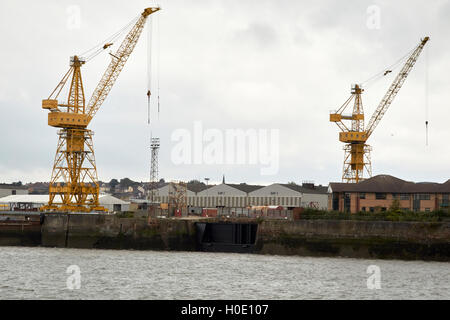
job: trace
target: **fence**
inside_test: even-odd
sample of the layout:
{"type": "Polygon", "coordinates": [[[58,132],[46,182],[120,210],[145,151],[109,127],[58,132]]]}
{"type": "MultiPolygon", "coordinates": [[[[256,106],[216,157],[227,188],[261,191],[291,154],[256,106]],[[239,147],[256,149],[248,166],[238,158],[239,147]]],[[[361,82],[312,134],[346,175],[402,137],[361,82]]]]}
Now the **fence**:
{"type": "Polygon", "coordinates": [[[277,219],[292,220],[293,216],[292,210],[282,209],[262,209],[240,208],[217,208],[217,216],[235,217],[258,218],[277,219]]]}

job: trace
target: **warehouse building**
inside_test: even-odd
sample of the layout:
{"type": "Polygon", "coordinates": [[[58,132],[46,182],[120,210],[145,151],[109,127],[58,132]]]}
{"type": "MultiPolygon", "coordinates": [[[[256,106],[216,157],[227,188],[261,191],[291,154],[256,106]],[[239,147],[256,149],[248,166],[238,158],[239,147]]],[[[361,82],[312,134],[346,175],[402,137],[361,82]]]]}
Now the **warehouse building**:
{"type": "Polygon", "coordinates": [[[324,210],[327,210],[328,200],[328,188],[324,186],[315,186],[314,183],[309,182],[301,185],[293,184],[273,184],[254,191],[249,194],[249,201],[251,205],[280,205],[284,207],[297,207],[312,208],[324,210]]]}
{"type": "MultiPolygon", "coordinates": [[[[41,207],[47,204],[49,200],[49,195],[30,195],[12,195],[0,198],[0,210],[7,211],[38,211],[40,207],[41,207]]],[[[99,195],[99,204],[104,207],[110,212],[127,211],[129,210],[129,202],[127,202],[109,195],[99,195]]]]}
{"type": "Polygon", "coordinates": [[[394,203],[401,209],[405,211],[416,211],[426,212],[438,210],[448,210],[449,206],[450,180],[442,184],[425,182],[417,183],[402,180],[398,178],[388,175],[379,175],[355,184],[341,183],[330,183],[329,188],[329,193],[328,208],[331,210],[354,213],[362,211],[367,211],[372,212],[389,210],[394,203]]]}
{"type": "Polygon", "coordinates": [[[0,184],[0,198],[5,197],[11,195],[24,195],[28,194],[28,188],[25,186],[18,185],[12,184],[0,184]]]}
{"type": "MultiPolygon", "coordinates": [[[[205,187],[187,185],[187,205],[191,207],[228,208],[245,208],[251,206],[282,206],[286,208],[301,207],[308,207],[326,210],[328,201],[327,187],[321,186],[315,186],[314,183],[303,183],[302,185],[290,184],[281,184],[277,183],[267,186],[242,184],[234,184],[222,183],[222,184],[205,187]]],[[[159,201],[165,203],[169,203],[169,187],[166,185],[158,189],[159,201]]]]}

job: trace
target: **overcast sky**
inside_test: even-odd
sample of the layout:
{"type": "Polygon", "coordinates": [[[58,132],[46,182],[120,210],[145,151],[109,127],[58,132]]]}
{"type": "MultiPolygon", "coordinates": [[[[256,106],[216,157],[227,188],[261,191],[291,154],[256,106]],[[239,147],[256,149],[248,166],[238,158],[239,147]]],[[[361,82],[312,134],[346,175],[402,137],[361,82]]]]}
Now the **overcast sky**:
{"type": "MultiPolygon", "coordinates": [[[[371,137],[373,174],[389,174],[406,180],[443,182],[450,178],[450,120],[449,60],[450,1],[390,1],[196,0],[160,0],[162,10],[153,21],[153,97],[157,91],[155,84],[160,78],[160,120],[147,125],[147,29],[143,34],[114,87],[89,127],[95,132],[94,141],[99,180],[127,177],[148,182],[150,166],[149,132],[161,138],[160,161],[160,178],[182,180],[211,178],[210,183],[220,182],[224,173],[227,182],[263,183],[312,180],[322,184],[342,180],[343,144],[338,141],[338,127],[328,121],[330,111],[339,108],[349,96],[351,84],[364,81],[398,60],[428,35],[431,39],[387,113],[371,137]],[[203,129],[256,129],[279,130],[279,171],[273,175],[261,175],[261,165],[175,165],[170,156],[175,143],[170,137],[177,128],[193,131],[195,121],[201,121],[203,129]],[[375,5],[379,10],[379,29],[373,24],[374,12],[367,8],[375,5]],[[425,143],[425,121],[428,115],[430,144],[425,143]],[[426,65],[428,65],[428,112],[426,106],[426,65]],[[159,77],[156,72],[155,52],[159,52],[159,77]]],[[[2,0],[0,4],[0,27],[2,39],[0,54],[0,108],[1,112],[0,141],[0,182],[49,181],[57,141],[56,128],[47,126],[47,112],[41,108],[41,100],[47,98],[67,70],[70,56],[87,50],[121,28],[153,1],[24,1],[2,0]],[[79,28],[73,24],[74,5],[80,12],[79,28]]],[[[106,53],[84,65],[82,69],[88,100],[110,60],[106,53]]],[[[363,95],[366,124],[394,77],[393,73],[369,87],[363,95]]],[[[154,114],[157,99],[153,99],[152,108],[154,114]]]]}

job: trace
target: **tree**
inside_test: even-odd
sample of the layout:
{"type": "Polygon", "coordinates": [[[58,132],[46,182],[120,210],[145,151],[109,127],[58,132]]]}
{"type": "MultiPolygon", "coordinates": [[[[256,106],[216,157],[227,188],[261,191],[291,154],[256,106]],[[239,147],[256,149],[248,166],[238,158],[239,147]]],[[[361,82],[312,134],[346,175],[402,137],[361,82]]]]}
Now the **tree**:
{"type": "Polygon", "coordinates": [[[109,182],[110,188],[110,192],[113,192],[111,193],[115,192],[115,190],[116,186],[120,183],[119,182],[117,179],[113,179],[109,182]]]}
{"type": "Polygon", "coordinates": [[[398,199],[394,199],[392,202],[392,203],[389,209],[390,211],[398,213],[400,212],[400,201],[398,199]]]}
{"type": "Polygon", "coordinates": [[[187,183],[190,184],[195,184],[193,185],[200,184],[204,184],[204,183],[199,181],[199,180],[194,179],[192,180],[191,180],[187,183]]]}
{"type": "Polygon", "coordinates": [[[124,178],[120,180],[120,184],[121,188],[124,188],[125,189],[137,183],[128,178],[124,178]]]}

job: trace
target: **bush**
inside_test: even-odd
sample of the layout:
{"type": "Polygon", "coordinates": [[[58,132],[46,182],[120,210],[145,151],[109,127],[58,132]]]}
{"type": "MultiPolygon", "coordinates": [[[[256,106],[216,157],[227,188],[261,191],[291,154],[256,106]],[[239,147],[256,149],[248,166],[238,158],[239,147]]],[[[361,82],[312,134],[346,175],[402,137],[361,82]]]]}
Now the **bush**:
{"type": "Polygon", "coordinates": [[[305,208],[300,217],[301,220],[355,220],[378,221],[411,221],[436,222],[446,220],[450,220],[450,213],[442,210],[429,212],[421,212],[403,211],[398,207],[393,205],[388,211],[360,212],[352,214],[347,212],[328,211],[305,208]]]}

